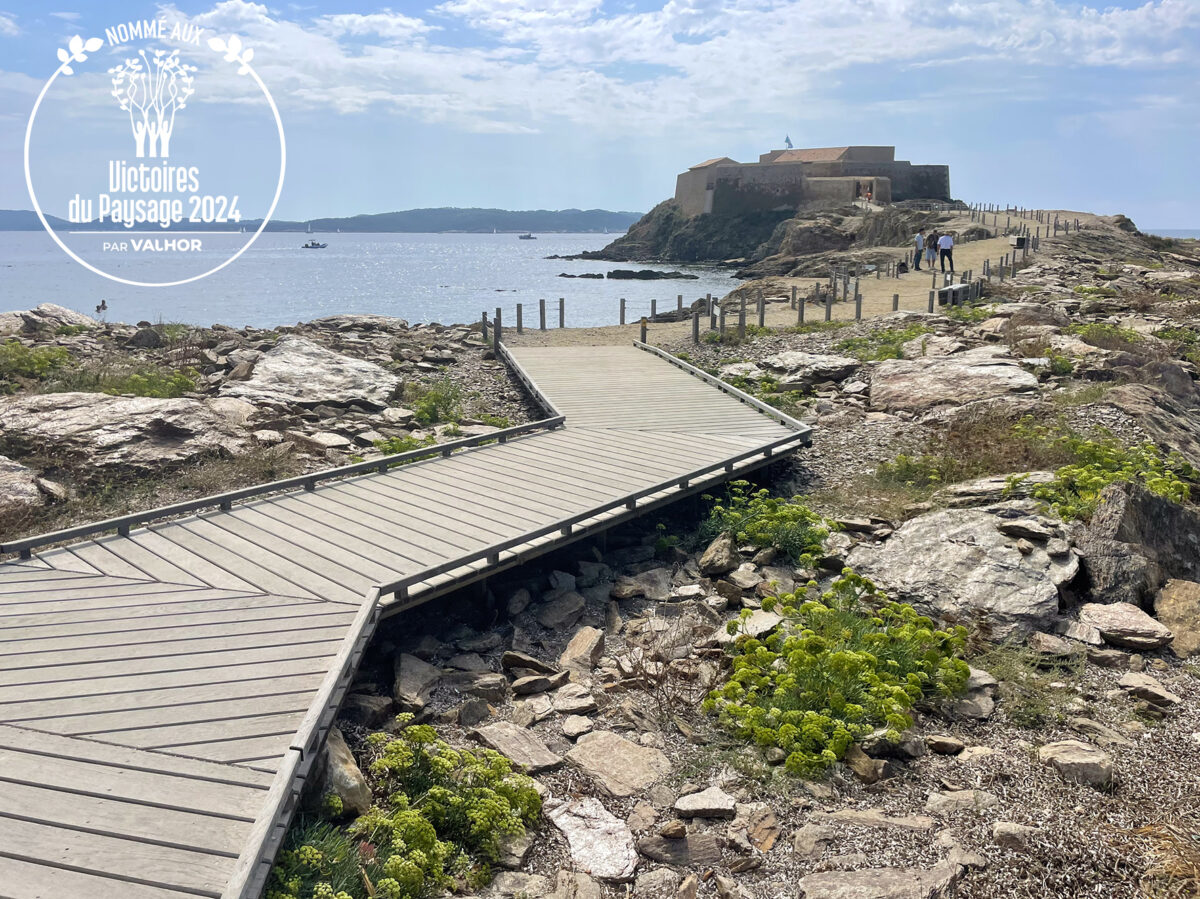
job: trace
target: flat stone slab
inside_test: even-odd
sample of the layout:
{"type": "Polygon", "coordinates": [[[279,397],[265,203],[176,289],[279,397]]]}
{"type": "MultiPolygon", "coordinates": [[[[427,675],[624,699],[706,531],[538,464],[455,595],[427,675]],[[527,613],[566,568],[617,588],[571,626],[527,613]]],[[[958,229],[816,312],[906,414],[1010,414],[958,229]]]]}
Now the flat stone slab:
{"type": "Polygon", "coordinates": [[[954,405],[1016,393],[1036,391],[1038,379],[996,348],[982,347],[977,349],[951,355],[885,360],[879,363],[871,378],[871,400],[873,408],[886,411],[902,410],[919,412],[943,405],[954,405]]]}
{"type": "Polygon", "coordinates": [[[1174,638],[1171,630],[1131,603],[1118,602],[1109,604],[1089,603],[1079,607],[1079,621],[1097,628],[1105,641],[1113,645],[1137,649],[1152,649],[1167,645],[1174,638]]]}
{"type": "Polygon", "coordinates": [[[578,869],[598,879],[614,882],[626,882],[632,880],[638,861],[632,833],[626,823],[613,815],[594,796],[568,802],[555,801],[547,804],[546,815],[567,838],[572,860],[578,869]]]}
{"type": "Polygon", "coordinates": [[[549,750],[543,741],[535,734],[528,730],[510,722],[499,722],[476,729],[475,734],[481,742],[504,755],[529,773],[536,773],[556,768],[562,765],[564,760],[549,750]]]}
{"type": "Polygon", "coordinates": [[[274,347],[259,358],[249,379],[245,381],[228,383],[221,390],[221,395],[236,397],[257,403],[291,405],[315,405],[322,404],[347,405],[358,403],[378,408],[386,406],[400,384],[400,378],[378,365],[331,351],[305,338],[285,335],[274,347]]]}
{"type": "Polygon", "coordinates": [[[575,746],[567,754],[567,758],[582,769],[610,794],[618,798],[626,798],[640,793],[671,771],[671,763],[662,751],[634,743],[610,731],[598,731],[581,736],[575,746]]]}

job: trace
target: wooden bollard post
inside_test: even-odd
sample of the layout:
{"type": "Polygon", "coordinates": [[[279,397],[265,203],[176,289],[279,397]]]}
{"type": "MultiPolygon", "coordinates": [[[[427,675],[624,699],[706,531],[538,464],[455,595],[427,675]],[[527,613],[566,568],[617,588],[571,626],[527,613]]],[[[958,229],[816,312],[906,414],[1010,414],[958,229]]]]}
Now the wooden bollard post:
{"type": "Polygon", "coordinates": [[[740,340],[744,340],[745,336],[746,314],[746,301],[744,293],[740,298],[737,335],[740,340]]]}
{"type": "Polygon", "coordinates": [[[711,295],[710,295],[708,304],[709,330],[716,330],[717,325],[716,314],[716,309],[711,299],[711,295]]]}
{"type": "Polygon", "coordinates": [[[547,330],[546,313],[546,306],[545,299],[541,298],[539,301],[539,330],[543,332],[547,330]]]}
{"type": "Polygon", "coordinates": [[[758,316],[757,314],[759,328],[765,327],[765,299],[761,287],[758,291],[758,316]]]}
{"type": "Polygon", "coordinates": [[[485,310],[481,315],[481,331],[484,341],[488,341],[489,327],[487,314],[485,310]]]}
{"type": "Polygon", "coordinates": [[[726,311],[725,304],[721,303],[719,310],[719,336],[723,339],[726,333],[726,311]]]}
{"type": "Polygon", "coordinates": [[[831,321],[832,299],[832,294],[826,295],[825,310],[825,321],[831,321]]]}
{"type": "Polygon", "coordinates": [[[502,311],[500,307],[497,307],[495,311],[494,322],[494,329],[495,335],[493,340],[498,347],[502,341],[502,311]]]}
{"type": "Polygon", "coordinates": [[[681,312],[683,308],[683,295],[677,295],[677,312],[681,312]]]}
{"type": "Polygon", "coordinates": [[[647,342],[647,337],[648,325],[646,317],[642,317],[640,321],[640,340],[643,344],[647,342]]]}
{"type": "Polygon", "coordinates": [[[656,299],[651,299],[650,316],[652,320],[656,317],[656,299]]]}
{"type": "Polygon", "coordinates": [[[932,287],[936,288],[937,276],[936,271],[932,271],[931,286],[932,287]]]}
{"type": "MultiPolygon", "coordinates": [[[[805,319],[805,315],[806,297],[799,297],[797,304],[797,324],[800,325],[804,323],[805,319]]],[[[814,288],[819,292],[819,285],[814,285],[814,288]]]]}
{"type": "Polygon", "coordinates": [[[931,289],[929,292],[928,301],[928,310],[930,313],[934,312],[936,300],[936,291],[931,289]]]}
{"type": "Polygon", "coordinates": [[[516,331],[519,335],[523,333],[523,304],[519,302],[516,306],[516,331]]]}
{"type": "Polygon", "coordinates": [[[893,294],[892,307],[892,311],[898,311],[899,307],[899,294],[893,294]]]}
{"type": "Polygon", "coordinates": [[[619,301],[619,325],[625,325],[626,321],[626,299],[622,297],[619,301]]]}
{"type": "Polygon", "coordinates": [[[790,308],[795,309],[797,305],[797,288],[794,284],[791,289],[791,304],[790,308]]]}
{"type": "Polygon", "coordinates": [[[698,344],[700,339],[699,335],[700,333],[699,323],[700,319],[700,313],[699,309],[692,309],[692,339],[694,344],[698,344]]]}
{"type": "Polygon", "coordinates": [[[559,328],[561,329],[565,328],[565,298],[561,297],[559,299],[559,328]]]}
{"type": "Polygon", "coordinates": [[[855,294],[855,320],[861,320],[862,316],[862,295],[858,291],[857,287],[856,285],[855,294]]]}

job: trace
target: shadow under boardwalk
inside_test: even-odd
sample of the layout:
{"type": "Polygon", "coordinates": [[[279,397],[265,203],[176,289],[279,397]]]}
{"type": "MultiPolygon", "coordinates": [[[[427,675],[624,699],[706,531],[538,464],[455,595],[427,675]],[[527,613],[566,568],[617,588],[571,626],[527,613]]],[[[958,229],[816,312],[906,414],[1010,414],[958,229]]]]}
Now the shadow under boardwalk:
{"type": "Polygon", "coordinates": [[[810,429],[652,348],[638,347],[502,348],[501,355],[552,414],[541,431],[502,433],[499,442],[433,450],[433,458],[397,457],[287,482],[190,504],[187,513],[157,520],[149,513],[103,524],[114,533],[69,543],[70,531],[0,547],[24,557],[0,566],[0,884],[0,893],[18,899],[210,896],[242,899],[259,895],[301,790],[379,615],[409,607],[764,464],[808,439],[810,429]]]}

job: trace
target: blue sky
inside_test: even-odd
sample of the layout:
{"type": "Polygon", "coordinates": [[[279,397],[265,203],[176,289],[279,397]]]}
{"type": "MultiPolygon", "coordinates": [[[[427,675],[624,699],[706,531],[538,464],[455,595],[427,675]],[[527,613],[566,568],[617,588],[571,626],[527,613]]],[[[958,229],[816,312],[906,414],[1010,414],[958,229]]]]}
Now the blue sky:
{"type": "MultiPolygon", "coordinates": [[[[791,138],[796,146],[895,144],[899,158],[950,164],[953,192],[964,199],[1128,213],[1141,227],[1200,228],[1200,189],[1193,168],[1200,137],[1200,0],[1176,0],[1096,6],[1046,0],[659,0],[453,0],[432,4],[195,2],[55,4],[55,0],[0,0],[0,208],[29,208],[22,170],[22,139],[33,101],[71,35],[96,36],[117,22],[156,16],[200,25],[210,34],[237,34],[255,51],[254,66],[278,102],[288,138],[288,175],[276,217],[302,218],[437,205],[644,210],[673,192],[675,174],[697,161],[723,154],[745,162],[791,138]]],[[[236,94],[230,78],[205,80],[201,71],[188,121],[188,145],[207,159],[212,184],[255,182],[248,194],[261,203],[277,151],[262,107],[236,94]]],[[[48,114],[36,145],[41,171],[70,170],[89,141],[85,128],[104,128],[100,113],[68,119],[66,102],[48,114]]]]}

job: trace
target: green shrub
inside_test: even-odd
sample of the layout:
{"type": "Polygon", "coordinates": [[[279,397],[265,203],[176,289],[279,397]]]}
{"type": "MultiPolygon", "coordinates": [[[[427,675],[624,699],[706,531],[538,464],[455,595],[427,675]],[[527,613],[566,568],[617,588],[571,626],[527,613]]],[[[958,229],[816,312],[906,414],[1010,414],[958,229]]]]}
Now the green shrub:
{"type": "Polygon", "coordinates": [[[907,342],[932,331],[927,325],[917,323],[903,329],[890,328],[876,331],[866,335],[844,339],[835,346],[837,350],[854,356],[862,361],[875,361],[887,359],[897,359],[902,357],[902,345],[907,342]]]}
{"type": "Polygon", "coordinates": [[[1051,349],[1047,349],[1045,356],[1049,361],[1048,368],[1051,374],[1056,375],[1063,376],[1072,374],[1074,370],[1074,364],[1072,360],[1069,356],[1058,353],[1051,349]]]}
{"type": "Polygon", "coordinates": [[[1018,432],[1059,445],[1069,452],[1074,461],[1057,469],[1053,481],[1035,486],[1030,493],[1063,520],[1090,519],[1096,509],[1100,494],[1107,486],[1116,483],[1139,483],[1152,493],[1179,502],[1189,501],[1191,493],[1190,483],[1197,481],[1197,471],[1176,452],[1164,455],[1157,446],[1149,442],[1128,447],[1108,433],[1095,439],[1086,438],[1069,431],[1056,433],[1048,428],[1024,422],[1017,426],[1018,432]]]}
{"type": "Polygon", "coordinates": [[[1075,324],[1068,326],[1067,333],[1079,336],[1084,342],[1101,348],[1118,350],[1125,349],[1130,345],[1142,343],[1144,339],[1142,335],[1134,330],[1106,323],[1093,322],[1084,324],[1075,324]]]}
{"type": "Polygon", "coordinates": [[[71,362],[72,356],[66,349],[59,347],[28,347],[14,339],[0,344],[0,383],[15,378],[22,378],[34,380],[42,380],[71,362]]]}
{"type": "MultiPolygon", "coordinates": [[[[407,435],[373,441],[373,445],[385,455],[394,455],[409,452],[430,446],[436,445],[438,439],[431,434],[421,438],[407,435]]],[[[428,456],[421,456],[409,461],[415,461],[419,458],[428,458],[428,456]]]]}
{"type": "Polygon", "coordinates": [[[804,592],[765,599],[762,606],[783,616],[785,623],[760,640],[738,632],[746,617],[730,623],[730,632],[738,635],[732,649],[732,673],[728,681],[705,700],[704,706],[730,733],[764,747],[777,747],[787,753],[786,770],[801,777],[817,774],[842,757],[853,742],[871,733],[878,726],[887,727],[892,740],[913,723],[908,710],[925,696],[949,696],[964,689],[969,671],[960,657],[967,639],[965,627],[941,632],[910,606],[889,601],[872,583],[847,569],[822,595],[811,582],[804,592]]]}
{"type": "Polygon", "coordinates": [[[462,877],[472,886],[486,881],[504,838],[519,834],[539,817],[542,803],[530,777],[514,772],[510,760],[491,750],[456,750],[438,738],[431,725],[407,726],[412,716],[400,716],[399,734],[376,733],[367,738],[367,773],[377,801],[368,812],[345,828],[310,819],[293,828],[272,872],[266,899],[418,899],[435,895],[454,885],[452,874],[462,877]]]}
{"type": "Polygon", "coordinates": [[[951,306],[942,311],[946,317],[958,322],[967,323],[978,323],[991,318],[994,314],[994,304],[983,304],[981,305],[967,305],[951,306]]]}
{"type": "Polygon", "coordinates": [[[891,462],[883,462],[876,468],[876,478],[883,483],[908,487],[925,488],[943,483],[948,479],[947,460],[942,457],[926,454],[915,456],[900,454],[891,462]]]}
{"type": "Polygon", "coordinates": [[[807,322],[783,329],[783,333],[805,334],[836,330],[852,326],[856,322],[849,320],[835,320],[825,321],[821,320],[819,321],[807,322]]]}
{"type": "Polygon", "coordinates": [[[199,373],[190,368],[179,370],[162,369],[154,366],[147,366],[123,373],[115,373],[102,377],[99,382],[100,392],[112,395],[132,394],[140,397],[176,398],[195,390],[199,373]]]}
{"type": "Polygon", "coordinates": [[[513,421],[507,416],[501,416],[485,413],[479,416],[479,419],[482,424],[500,429],[504,429],[513,427],[513,421]]]}
{"type": "Polygon", "coordinates": [[[797,563],[808,564],[830,532],[828,523],[800,501],[799,497],[788,500],[771,496],[767,489],[752,491],[749,481],[735,480],[728,485],[725,498],[721,501],[706,493],[703,498],[714,503],[701,529],[701,537],[710,539],[721,533],[730,532],[739,543],[750,543],[761,547],[774,546],[797,563]]]}
{"type": "Polygon", "coordinates": [[[1113,288],[1097,286],[1077,285],[1073,288],[1075,292],[1086,296],[1096,297],[1111,298],[1118,296],[1118,292],[1113,288]]]}
{"type": "Polygon", "coordinates": [[[64,324],[59,326],[55,332],[55,336],[64,337],[77,336],[91,331],[91,326],[83,324],[69,325],[64,324]]]}
{"type": "Polygon", "coordinates": [[[462,415],[462,400],[460,388],[447,378],[428,385],[408,385],[406,392],[412,396],[412,407],[416,421],[425,425],[456,422],[462,415]]]}

